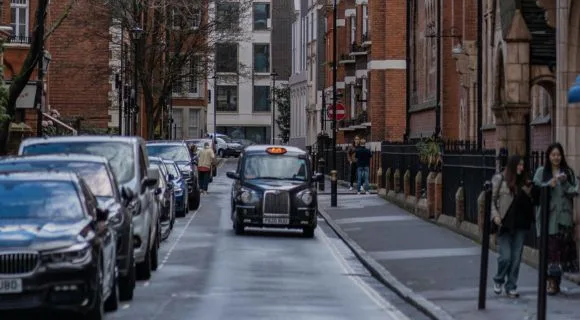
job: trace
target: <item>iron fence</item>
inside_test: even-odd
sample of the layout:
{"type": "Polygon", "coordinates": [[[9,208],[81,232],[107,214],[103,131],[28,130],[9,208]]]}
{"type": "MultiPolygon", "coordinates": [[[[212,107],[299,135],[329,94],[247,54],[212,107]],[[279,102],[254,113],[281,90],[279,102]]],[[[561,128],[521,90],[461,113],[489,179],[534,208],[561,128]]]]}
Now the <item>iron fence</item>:
{"type": "Polygon", "coordinates": [[[381,158],[383,171],[381,185],[386,185],[386,170],[391,167],[391,175],[393,176],[396,170],[400,169],[399,184],[402,190],[404,183],[404,176],[406,171],[410,170],[410,193],[418,198],[425,196],[425,192],[427,184],[427,177],[429,173],[427,166],[421,163],[418,149],[416,145],[411,142],[395,143],[397,142],[383,142],[381,146],[381,158]],[[416,183],[415,178],[418,172],[422,172],[421,190],[421,194],[417,195],[416,192],[416,183]]]}

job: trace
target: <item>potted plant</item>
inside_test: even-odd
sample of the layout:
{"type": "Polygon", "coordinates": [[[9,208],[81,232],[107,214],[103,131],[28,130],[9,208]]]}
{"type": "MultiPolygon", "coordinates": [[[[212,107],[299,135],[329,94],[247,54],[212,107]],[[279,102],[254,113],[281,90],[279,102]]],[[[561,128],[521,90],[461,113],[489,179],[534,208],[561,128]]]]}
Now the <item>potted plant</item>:
{"type": "Polygon", "coordinates": [[[442,159],[441,144],[438,138],[431,137],[420,141],[416,144],[416,146],[419,152],[419,156],[421,163],[425,164],[429,170],[434,171],[438,170],[442,164],[442,159]]]}

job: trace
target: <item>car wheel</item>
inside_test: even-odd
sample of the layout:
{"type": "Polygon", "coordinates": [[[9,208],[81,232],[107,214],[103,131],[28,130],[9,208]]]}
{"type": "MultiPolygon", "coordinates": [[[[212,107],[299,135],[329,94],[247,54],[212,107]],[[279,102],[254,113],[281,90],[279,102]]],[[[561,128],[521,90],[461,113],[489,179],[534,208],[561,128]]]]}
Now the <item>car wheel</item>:
{"type": "Polygon", "coordinates": [[[94,300],[93,305],[86,315],[85,319],[94,320],[100,320],[104,319],[104,311],[105,313],[103,299],[102,293],[103,294],[102,290],[103,278],[104,278],[103,273],[102,263],[99,261],[98,268],[95,283],[95,296],[94,300]]]}
{"type": "Polygon", "coordinates": [[[314,232],[315,228],[313,227],[304,227],[303,230],[303,236],[307,238],[313,238],[314,236],[314,232]]]}
{"type": "Polygon", "coordinates": [[[133,256],[130,259],[130,268],[128,273],[125,277],[120,277],[120,281],[119,290],[120,290],[119,297],[121,301],[129,301],[133,299],[134,292],[136,281],[136,268],[133,256]]]}
{"type": "Polygon", "coordinates": [[[149,246],[148,246],[146,250],[144,262],[137,264],[137,279],[142,280],[149,280],[151,277],[151,254],[149,246]]]}
{"type": "Polygon", "coordinates": [[[113,280],[113,282],[110,295],[105,302],[104,307],[105,311],[114,311],[118,309],[119,305],[119,287],[118,278],[115,274],[113,280]]]}
{"type": "Polygon", "coordinates": [[[158,268],[158,250],[159,246],[158,243],[159,239],[158,237],[151,253],[151,270],[156,271],[158,268]]]}
{"type": "Polygon", "coordinates": [[[199,208],[200,204],[200,194],[201,192],[199,188],[196,188],[193,193],[191,205],[190,203],[190,210],[196,210],[199,208]]]}

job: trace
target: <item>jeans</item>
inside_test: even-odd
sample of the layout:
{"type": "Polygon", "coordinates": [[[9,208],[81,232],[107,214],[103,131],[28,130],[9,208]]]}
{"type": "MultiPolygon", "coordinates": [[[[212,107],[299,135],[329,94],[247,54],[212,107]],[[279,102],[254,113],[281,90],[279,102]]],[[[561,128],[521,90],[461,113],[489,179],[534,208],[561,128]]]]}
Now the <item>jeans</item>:
{"type": "Polygon", "coordinates": [[[211,171],[202,172],[204,171],[199,171],[199,178],[200,190],[205,191],[207,191],[210,177],[211,171]]]}
{"type": "Polygon", "coordinates": [[[494,278],[495,283],[502,285],[505,281],[505,289],[507,291],[517,289],[517,282],[519,275],[520,266],[524,243],[527,231],[525,230],[514,230],[516,231],[498,234],[497,238],[499,255],[497,272],[494,278]],[[505,280],[507,276],[507,283],[505,280]]]}
{"type": "Polygon", "coordinates": [[[354,187],[354,184],[356,180],[357,176],[357,167],[356,162],[352,162],[351,164],[350,162],[350,187],[354,187]]]}
{"type": "Polygon", "coordinates": [[[364,190],[367,191],[369,190],[369,171],[370,171],[369,167],[358,167],[357,170],[357,176],[358,180],[357,191],[361,192],[361,185],[362,187],[364,182],[364,190]]]}

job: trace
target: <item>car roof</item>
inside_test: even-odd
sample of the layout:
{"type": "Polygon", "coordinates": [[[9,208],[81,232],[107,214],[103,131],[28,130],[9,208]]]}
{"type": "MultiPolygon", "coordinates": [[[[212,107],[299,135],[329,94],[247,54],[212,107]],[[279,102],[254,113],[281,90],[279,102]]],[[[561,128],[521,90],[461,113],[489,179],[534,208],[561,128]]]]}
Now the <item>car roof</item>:
{"type": "Polygon", "coordinates": [[[22,141],[21,146],[25,147],[26,146],[37,144],[51,143],[82,142],[104,142],[111,141],[115,142],[136,143],[140,143],[145,141],[141,137],[133,136],[117,136],[95,135],[81,135],[77,136],[59,136],[55,137],[33,138],[29,138],[22,141]]]}
{"type": "Polygon", "coordinates": [[[80,178],[74,173],[69,171],[62,171],[50,169],[44,172],[39,177],[39,171],[29,171],[7,172],[0,172],[0,181],[8,181],[12,180],[25,181],[61,181],[63,182],[68,181],[76,183],[79,183],[80,178]]]}
{"type": "Polygon", "coordinates": [[[179,140],[181,141],[171,140],[154,140],[150,141],[147,141],[146,144],[149,145],[184,145],[185,143],[185,141],[179,140]]]}
{"type": "Polygon", "coordinates": [[[287,150],[286,154],[295,156],[302,155],[307,155],[306,151],[303,150],[299,148],[291,146],[277,145],[252,145],[250,146],[249,146],[244,149],[244,153],[248,154],[249,153],[266,153],[266,150],[271,147],[279,148],[283,148],[287,150]]]}
{"type": "Polygon", "coordinates": [[[65,154],[53,154],[35,155],[13,156],[4,158],[0,158],[0,163],[7,163],[30,162],[52,161],[56,162],[58,161],[67,162],[75,161],[82,162],[91,162],[96,163],[107,164],[108,160],[104,157],[100,156],[84,154],[75,154],[67,153],[65,154]]]}

